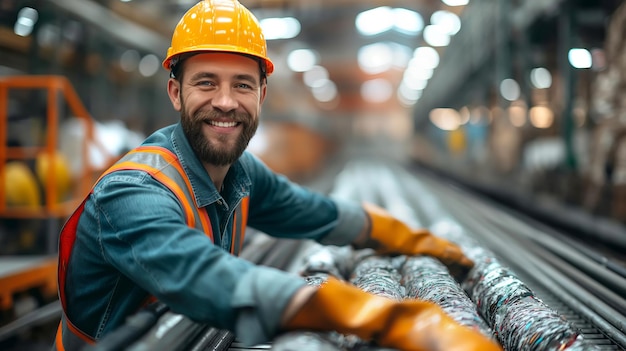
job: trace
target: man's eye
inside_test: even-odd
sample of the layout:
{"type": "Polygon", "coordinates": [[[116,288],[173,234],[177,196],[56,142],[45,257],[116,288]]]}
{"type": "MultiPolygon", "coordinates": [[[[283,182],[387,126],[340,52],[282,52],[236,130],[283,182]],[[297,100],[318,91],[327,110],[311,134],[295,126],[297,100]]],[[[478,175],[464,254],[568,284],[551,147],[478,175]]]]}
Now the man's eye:
{"type": "Polygon", "coordinates": [[[209,86],[214,85],[212,81],[200,81],[196,83],[198,84],[196,85],[205,86],[209,86]]]}
{"type": "Polygon", "coordinates": [[[249,89],[253,88],[248,84],[244,83],[240,83],[236,86],[239,88],[245,89],[249,89]]]}

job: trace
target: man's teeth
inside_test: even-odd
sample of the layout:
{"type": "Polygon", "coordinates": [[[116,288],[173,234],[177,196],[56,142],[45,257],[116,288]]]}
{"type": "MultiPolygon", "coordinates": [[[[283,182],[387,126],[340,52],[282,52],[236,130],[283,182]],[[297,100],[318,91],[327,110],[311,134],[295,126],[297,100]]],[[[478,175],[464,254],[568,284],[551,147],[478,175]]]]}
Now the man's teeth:
{"type": "Polygon", "coordinates": [[[213,121],[209,121],[209,124],[220,127],[224,127],[225,128],[229,127],[233,127],[237,125],[237,122],[229,122],[213,121]]]}

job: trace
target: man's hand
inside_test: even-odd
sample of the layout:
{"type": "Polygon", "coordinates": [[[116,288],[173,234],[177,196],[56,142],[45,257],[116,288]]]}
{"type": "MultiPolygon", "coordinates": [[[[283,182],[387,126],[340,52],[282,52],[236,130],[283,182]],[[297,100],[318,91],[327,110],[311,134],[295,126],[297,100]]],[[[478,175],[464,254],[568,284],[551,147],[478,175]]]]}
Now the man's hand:
{"type": "Polygon", "coordinates": [[[370,230],[356,240],[354,246],[358,248],[373,248],[378,254],[399,255],[427,255],[437,258],[449,268],[451,273],[457,277],[464,277],[475,264],[464,255],[460,247],[449,241],[434,235],[425,229],[413,229],[393,216],[384,209],[366,202],[363,207],[370,220],[370,230]]]}
{"type": "Polygon", "coordinates": [[[438,306],[430,302],[415,300],[398,301],[368,293],[352,285],[332,277],[311,295],[309,287],[303,288],[301,295],[297,293],[290,305],[296,313],[292,316],[283,315],[283,330],[299,330],[334,331],[344,334],[355,335],[365,340],[370,340],[381,346],[400,350],[421,351],[503,351],[499,344],[475,330],[460,325],[450,317],[438,306]],[[308,300],[302,302],[300,298],[308,296],[308,300]]]}

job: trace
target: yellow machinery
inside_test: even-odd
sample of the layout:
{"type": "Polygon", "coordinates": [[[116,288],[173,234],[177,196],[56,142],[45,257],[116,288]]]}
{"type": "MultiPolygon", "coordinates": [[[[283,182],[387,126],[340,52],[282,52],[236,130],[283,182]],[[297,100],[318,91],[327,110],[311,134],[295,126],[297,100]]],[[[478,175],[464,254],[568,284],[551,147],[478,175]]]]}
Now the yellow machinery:
{"type": "Polygon", "coordinates": [[[60,227],[87,193],[102,169],[95,169],[88,160],[88,150],[95,146],[107,156],[105,149],[94,137],[94,122],[69,81],[62,76],[13,76],[0,78],[0,221],[5,229],[0,235],[17,236],[24,234],[19,229],[27,227],[31,232],[28,240],[39,240],[43,238],[31,234],[33,230],[45,230],[45,251],[29,255],[21,253],[0,255],[0,304],[1,326],[7,319],[13,319],[20,316],[19,301],[32,300],[34,295],[39,304],[55,300],[57,293],[56,268],[57,262],[57,240],[60,227]],[[45,116],[41,116],[40,133],[27,130],[29,134],[38,136],[35,146],[9,145],[9,140],[16,131],[12,130],[9,119],[10,92],[23,93],[26,89],[45,93],[45,116]],[[82,158],[81,167],[77,174],[70,174],[63,156],[58,149],[61,121],[67,114],[83,123],[85,135],[74,147],[79,150],[82,158]],[[32,181],[37,181],[37,189],[33,191],[32,181]]]}

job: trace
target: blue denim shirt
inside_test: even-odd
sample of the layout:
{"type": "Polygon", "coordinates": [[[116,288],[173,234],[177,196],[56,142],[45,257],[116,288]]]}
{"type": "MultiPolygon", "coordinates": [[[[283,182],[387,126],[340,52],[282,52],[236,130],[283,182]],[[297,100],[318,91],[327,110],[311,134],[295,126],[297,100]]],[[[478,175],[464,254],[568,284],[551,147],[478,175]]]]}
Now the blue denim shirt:
{"type": "Polygon", "coordinates": [[[270,340],[278,330],[281,314],[292,295],[306,283],[301,277],[275,269],[256,265],[228,253],[231,229],[226,226],[234,208],[244,196],[250,195],[248,226],[277,237],[311,239],[327,244],[345,245],[351,242],[365,225],[365,214],[358,204],[342,203],[301,187],[274,173],[250,153],[245,152],[227,173],[222,194],[218,191],[188,143],[179,123],[157,131],[145,140],[144,145],[157,145],[167,148],[177,155],[191,183],[197,206],[206,207],[214,230],[215,244],[203,233],[187,226],[183,210],[175,196],[163,185],[142,171],[118,171],[104,177],[96,184],[88,198],[78,224],[77,237],[68,268],[66,290],[68,318],[80,329],[97,339],[120,326],[148,295],[154,296],[175,311],[199,322],[234,331],[240,340],[249,344],[261,343],[270,340]]]}

